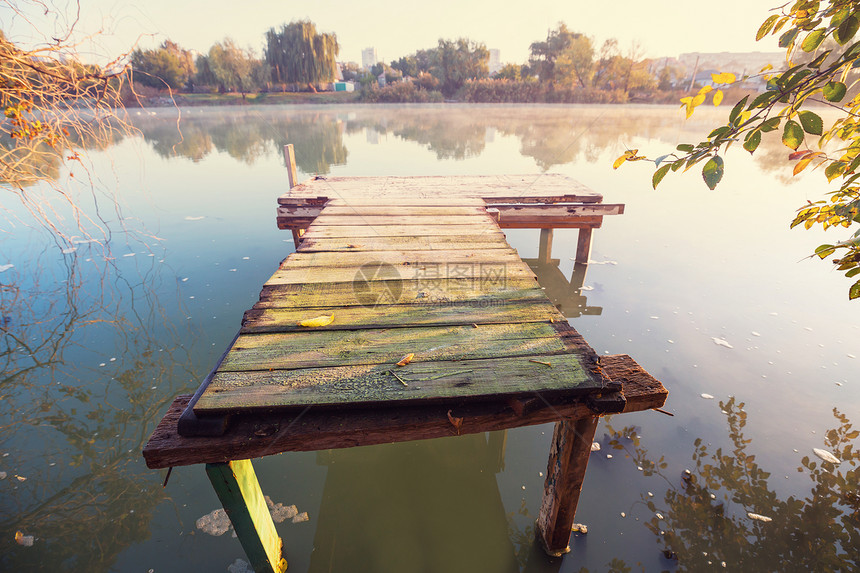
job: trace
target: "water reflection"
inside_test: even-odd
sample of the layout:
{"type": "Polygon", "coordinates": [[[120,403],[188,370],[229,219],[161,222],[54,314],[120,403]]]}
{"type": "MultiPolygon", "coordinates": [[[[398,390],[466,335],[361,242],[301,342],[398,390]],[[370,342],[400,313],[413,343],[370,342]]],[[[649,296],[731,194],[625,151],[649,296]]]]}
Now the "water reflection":
{"type": "Polygon", "coordinates": [[[835,464],[804,454],[797,471],[807,477],[811,486],[807,496],[784,495],[771,480],[778,477],[765,470],[752,451],[753,439],[745,433],[747,414],[742,403],[733,398],[718,404],[726,417],[731,447],[716,447],[703,438],[696,438],[690,474],[666,475],[667,465],[663,458],[654,458],[642,444],[636,428],[609,429],[615,447],[627,450],[644,475],[660,475],[670,485],[661,503],[646,495],[641,501],[653,515],[644,524],[655,536],[663,551],[666,564],[676,563],[678,571],[730,570],[741,571],[848,571],[857,569],[860,552],[860,470],[859,431],[853,428],[849,418],[834,407],[834,426],[825,432],[820,448],[835,455],[842,463],[835,464]]]}
{"type": "MultiPolygon", "coordinates": [[[[595,163],[603,151],[617,147],[619,141],[631,142],[644,136],[666,136],[668,126],[687,131],[692,140],[703,127],[680,123],[674,115],[643,110],[637,113],[627,113],[621,108],[578,108],[574,106],[481,106],[467,107],[423,106],[373,106],[345,113],[337,108],[318,110],[257,107],[226,111],[192,108],[183,112],[179,121],[172,109],[138,116],[134,124],[161,157],[183,157],[197,162],[216,150],[251,165],[268,153],[279,153],[284,144],[300,142],[296,147],[297,166],[306,174],[328,174],[333,166],[346,164],[348,153],[343,135],[366,133],[368,141],[379,141],[380,136],[389,136],[418,144],[434,153],[438,160],[461,160],[479,156],[497,136],[511,136],[520,141],[520,154],[532,158],[541,170],[574,162],[595,163]]],[[[785,166],[779,142],[766,142],[761,154],[764,165],[785,166]]],[[[666,143],[673,146],[677,141],[673,138],[666,143]]]]}
{"type": "MultiPolygon", "coordinates": [[[[98,244],[78,243],[77,251],[64,253],[60,265],[55,262],[56,249],[47,249],[30,257],[27,267],[5,270],[0,287],[0,359],[3,368],[0,376],[1,464],[5,477],[0,483],[0,538],[14,540],[17,532],[36,538],[32,547],[8,543],[0,559],[0,569],[11,571],[61,570],[108,571],[124,548],[149,538],[153,510],[164,498],[158,475],[143,471],[139,453],[148,436],[148,430],[171,398],[164,390],[175,388],[177,380],[188,379],[188,356],[175,341],[181,334],[169,321],[154,289],[127,288],[130,280],[140,283],[142,277],[116,269],[98,244]],[[115,358],[103,358],[96,349],[115,351],[115,358]]],[[[158,281],[156,272],[143,278],[153,288],[158,281]]]]}
{"type": "Polygon", "coordinates": [[[227,113],[205,110],[193,110],[182,115],[179,121],[170,113],[143,116],[134,122],[157,154],[166,158],[178,156],[198,162],[214,151],[222,152],[239,161],[251,165],[268,153],[278,153],[289,142],[301,142],[295,150],[297,166],[305,173],[329,174],[331,166],[346,164],[347,150],[343,141],[343,124],[336,113],[309,113],[293,114],[263,109],[227,113]]]}

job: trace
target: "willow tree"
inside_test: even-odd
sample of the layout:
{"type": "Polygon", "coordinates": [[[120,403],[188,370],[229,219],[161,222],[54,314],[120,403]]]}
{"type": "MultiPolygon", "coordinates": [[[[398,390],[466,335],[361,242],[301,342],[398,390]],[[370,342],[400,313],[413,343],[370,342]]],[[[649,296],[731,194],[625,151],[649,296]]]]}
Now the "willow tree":
{"type": "Polygon", "coordinates": [[[334,81],[336,73],[336,63],[335,59],[340,50],[335,33],[318,33],[314,24],[310,20],[293,22],[281,26],[280,30],[271,27],[266,33],[265,61],[271,67],[274,80],[279,83],[306,84],[315,92],[315,84],[334,81]]]}
{"type": "MultiPolygon", "coordinates": [[[[787,70],[765,75],[766,89],[760,93],[746,96],[734,105],[725,124],[717,127],[700,143],[678,145],[675,151],[655,159],[656,169],[651,181],[655,188],[669,172],[685,171],[703,162],[702,175],[707,187],[714,189],[722,178],[726,167],[722,155],[735,143],[753,155],[764,137],[780,134],[795,176],[806,170],[817,169],[831,187],[827,198],[802,205],[789,226],[855,229],[848,237],[818,246],[813,254],[824,260],[834,255],[833,264],[849,278],[860,275],[860,152],[860,94],[858,90],[860,59],[860,41],[856,40],[860,25],[860,0],[798,0],[776,8],[758,29],[757,40],[776,34],[780,47],[786,50],[787,70]],[[837,112],[832,122],[818,113],[825,107],[837,112]]],[[[680,100],[688,118],[707,99],[719,106],[724,92],[708,84],[695,95],[680,100]]],[[[731,73],[713,74],[713,83],[718,88],[735,83],[739,80],[731,73]]],[[[616,160],[615,168],[625,162],[645,159],[635,150],[629,150],[616,160]]],[[[860,280],[849,287],[849,299],[860,299],[860,280]]]]}

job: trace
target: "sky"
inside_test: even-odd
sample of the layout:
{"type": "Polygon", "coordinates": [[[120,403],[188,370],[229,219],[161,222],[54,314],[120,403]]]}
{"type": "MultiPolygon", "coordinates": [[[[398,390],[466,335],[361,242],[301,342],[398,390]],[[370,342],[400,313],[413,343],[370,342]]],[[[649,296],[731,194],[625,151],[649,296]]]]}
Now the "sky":
{"type": "MultiPolygon", "coordinates": [[[[133,46],[152,48],[168,38],[188,49],[206,53],[211,45],[227,36],[261,56],[265,30],[298,19],[311,19],[322,32],[336,32],[341,49],[339,60],[361,62],[361,49],[375,46],[379,59],[388,62],[421,49],[435,46],[439,38],[454,39],[462,36],[500,50],[501,62],[522,63],[527,61],[529,44],[546,38],[547,30],[564,21],[570,29],[593,37],[597,48],[607,39],[616,38],[624,51],[638,41],[646,57],[675,57],[684,52],[712,52],[779,51],[773,36],[755,43],[755,32],[778,0],[730,0],[688,3],[633,0],[596,1],[592,0],[530,0],[526,2],[475,0],[432,0],[423,2],[383,0],[315,0],[306,2],[259,0],[224,2],[217,0],[81,0],[77,37],[96,35],[81,45],[81,51],[96,60],[129,50],[133,46]]],[[[47,5],[62,17],[44,19],[31,0],[0,0],[0,26],[11,40],[28,45],[38,42],[36,31],[49,38],[64,31],[78,8],[75,0],[48,0],[47,5]],[[16,14],[12,6],[23,8],[23,14],[16,14]]]]}

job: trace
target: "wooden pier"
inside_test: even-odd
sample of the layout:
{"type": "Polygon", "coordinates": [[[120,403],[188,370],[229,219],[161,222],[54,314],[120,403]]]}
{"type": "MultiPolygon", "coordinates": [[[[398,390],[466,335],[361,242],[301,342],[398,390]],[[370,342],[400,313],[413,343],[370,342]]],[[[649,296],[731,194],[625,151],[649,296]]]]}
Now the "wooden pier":
{"type": "Polygon", "coordinates": [[[294,187],[278,201],[278,226],[295,230],[296,249],[263,286],[258,304],[246,312],[236,338],[194,396],[178,396],[143,451],[148,467],[159,468],[203,463],[256,572],[282,571],[287,564],[249,459],[289,451],[311,451],[477,433],[556,421],[537,532],[546,550],[555,555],[565,551],[599,415],[662,407],[668,392],[628,356],[598,357],[548,298],[531,269],[506,242],[501,227],[533,225],[543,229],[540,264],[551,264],[551,228],[572,227],[583,230],[577,256],[586,260],[592,229],[599,227],[603,215],[623,212],[623,206],[604,206],[601,197],[564,178],[545,176],[541,178],[379,178],[317,179],[294,187]]]}

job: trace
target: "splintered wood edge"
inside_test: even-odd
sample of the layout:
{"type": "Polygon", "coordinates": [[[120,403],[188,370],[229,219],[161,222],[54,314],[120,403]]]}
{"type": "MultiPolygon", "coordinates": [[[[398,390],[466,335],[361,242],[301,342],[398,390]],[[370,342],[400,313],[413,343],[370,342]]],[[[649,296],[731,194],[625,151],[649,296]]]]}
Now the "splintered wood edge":
{"type": "MultiPolygon", "coordinates": [[[[529,400],[475,402],[450,408],[446,405],[343,411],[308,408],[298,414],[288,415],[263,413],[244,417],[238,416],[223,437],[180,437],[177,432],[178,420],[190,400],[191,395],[182,395],[175,399],[153,433],[143,452],[147,466],[152,469],[253,458],[289,451],[312,451],[477,433],[593,416],[593,412],[583,400],[533,398],[529,400]],[[456,428],[448,418],[449,410],[454,419],[461,418],[460,427],[456,428]]],[[[605,373],[619,382],[627,399],[624,413],[662,407],[668,394],[667,390],[627,355],[601,356],[601,365],[605,373]]]]}

